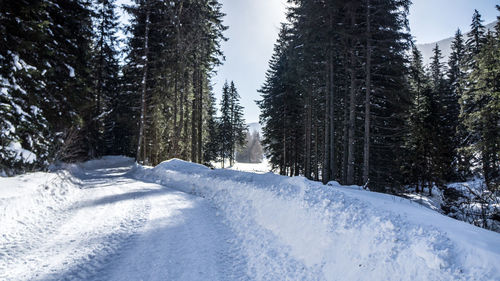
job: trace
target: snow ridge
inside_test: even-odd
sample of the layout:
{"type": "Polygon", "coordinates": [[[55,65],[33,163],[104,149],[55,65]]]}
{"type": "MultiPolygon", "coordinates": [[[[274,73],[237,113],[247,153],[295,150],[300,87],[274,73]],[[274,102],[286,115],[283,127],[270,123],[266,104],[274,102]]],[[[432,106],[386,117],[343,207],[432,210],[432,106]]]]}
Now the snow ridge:
{"type": "Polygon", "coordinates": [[[500,236],[496,234],[441,215],[400,198],[359,190],[355,187],[327,186],[300,177],[288,178],[269,173],[261,175],[227,170],[211,170],[203,166],[172,159],[153,168],[136,166],[132,173],[134,177],[155,182],[206,198],[213,202],[237,236],[248,261],[247,274],[258,280],[486,280],[500,279],[500,265],[494,261],[500,260],[500,236]],[[469,240],[482,241],[485,245],[481,248],[469,240]]]}

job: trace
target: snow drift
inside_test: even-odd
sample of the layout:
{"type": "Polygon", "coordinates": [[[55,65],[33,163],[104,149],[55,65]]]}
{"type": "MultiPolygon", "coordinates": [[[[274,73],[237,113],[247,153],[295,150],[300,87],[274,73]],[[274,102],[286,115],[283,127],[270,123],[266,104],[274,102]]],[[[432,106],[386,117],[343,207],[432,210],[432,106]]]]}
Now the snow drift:
{"type": "Polygon", "coordinates": [[[248,275],[258,280],[457,280],[500,280],[500,235],[447,217],[402,198],[361,190],[357,187],[343,187],[333,182],[327,186],[299,177],[289,178],[268,173],[263,175],[227,170],[212,170],[203,166],[178,160],[170,160],[153,168],[137,166],[130,172],[133,177],[157,183],[206,198],[217,207],[221,215],[236,234],[238,241],[248,260],[248,275]]]}

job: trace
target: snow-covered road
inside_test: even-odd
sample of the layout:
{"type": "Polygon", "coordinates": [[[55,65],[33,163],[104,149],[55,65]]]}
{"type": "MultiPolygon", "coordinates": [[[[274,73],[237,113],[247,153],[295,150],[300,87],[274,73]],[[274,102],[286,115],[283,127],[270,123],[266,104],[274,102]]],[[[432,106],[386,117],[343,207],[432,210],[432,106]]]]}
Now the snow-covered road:
{"type": "Polygon", "coordinates": [[[42,172],[36,177],[11,179],[10,194],[0,193],[0,206],[5,206],[0,231],[0,280],[219,280],[244,279],[244,261],[235,246],[232,232],[221,221],[211,203],[201,197],[197,197],[156,184],[136,180],[126,175],[134,163],[127,159],[90,162],[75,170],[76,177],[70,182],[64,182],[71,178],[64,175],[54,179],[45,179],[42,172]],[[52,185],[66,186],[70,184],[76,185],[80,188],[57,190],[52,185]]]}
{"type": "Polygon", "coordinates": [[[299,177],[290,178],[269,173],[262,174],[220,169],[213,170],[204,166],[175,159],[164,162],[153,168],[136,165],[126,157],[104,157],[100,159],[75,165],[65,165],[63,169],[48,173],[33,173],[10,178],[0,178],[0,280],[263,280],[374,280],[413,281],[500,280],[500,235],[448,217],[402,198],[363,190],[355,186],[346,187],[334,182],[325,185],[299,177]]]}

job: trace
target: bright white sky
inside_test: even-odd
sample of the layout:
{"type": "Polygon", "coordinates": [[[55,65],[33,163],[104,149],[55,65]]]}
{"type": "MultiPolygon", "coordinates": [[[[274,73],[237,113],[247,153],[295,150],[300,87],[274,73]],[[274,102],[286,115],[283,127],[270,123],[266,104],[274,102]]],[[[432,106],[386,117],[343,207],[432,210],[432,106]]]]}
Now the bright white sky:
{"type": "Polygon", "coordinates": [[[264,82],[268,64],[273,52],[273,48],[279,32],[280,23],[285,21],[286,0],[221,0],[226,17],[224,22],[229,28],[226,33],[228,41],[223,43],[223,48],[226,60],[223,66],[219,67],[217,75],[213,80],[216,97],[220,97],[225,80],[234,81],[241,98],[241,103],[245,110],[245,118],[247,123],[258,122],[260,112],[254,100],[260,100],[260,95],[257,91],[264,82]]]}
{"type": "MultiPolygon", "coordinates": [[[[226,15],[224,22],[230,29],[224,34],[230,40],[223,43],[222,47],[226,58],[224,65],[218,68],[217,74],[212,80],[216,97],[220,98],[223,84],[225,80],[234,81],[241,97],[241,103],[245,109],[245,118],[247,123],[258,122],[259,110],[254,100],[260,100],[260,95],[257,91],[263,84],[279,29],[280,23],[285,20],[286,0],[219,0],[223,5],[223,11],[226,15]]],[[[496,19],[498,13],[495,8],[495,4],[500,4],[498,0],[413,0],[409,16],[411,32],[418,43],[430,43],[453,36],[458,27],[464,32],[468,31],[474,9],[478,10],[482,16],[485,24],[492,22],[496,19]]],[[[128,3],[131,0],[118,0],[117,4],[128,3]]]]}

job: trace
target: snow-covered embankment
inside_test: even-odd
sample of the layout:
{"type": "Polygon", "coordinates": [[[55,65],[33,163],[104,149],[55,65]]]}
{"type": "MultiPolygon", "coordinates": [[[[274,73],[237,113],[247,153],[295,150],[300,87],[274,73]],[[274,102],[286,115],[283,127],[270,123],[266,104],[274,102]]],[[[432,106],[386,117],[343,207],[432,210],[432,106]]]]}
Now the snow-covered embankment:
{"type": "Polygon", "coordinates": [[[134,177],[158,183],[207,198],[214,203],[235,233],[248,260],[248,274],[258,280],[281,280],[285,279],[304,280],[500,280],[500,235],[447,217],[398,197],[359,190],[354,187],[342,187],[336,184],[328,186],[309,181],[301,177],[289,178],[271,174],[262,175],[226,170],[212,170],[203,166],[172,159],[153,168],[136,167],[132,173],[134,177]]]}

